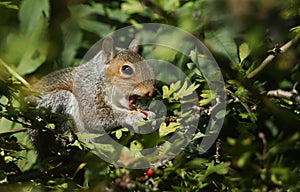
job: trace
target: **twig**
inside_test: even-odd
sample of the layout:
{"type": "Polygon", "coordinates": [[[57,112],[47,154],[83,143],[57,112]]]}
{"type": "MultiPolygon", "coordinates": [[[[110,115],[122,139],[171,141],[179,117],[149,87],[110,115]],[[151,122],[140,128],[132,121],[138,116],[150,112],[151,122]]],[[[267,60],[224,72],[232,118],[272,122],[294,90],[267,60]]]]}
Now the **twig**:
{"type": "Polygon", "coordinates": [[[29,129],[25,128],[18,128],[20,129],[16,129],[1,133],[0,132],[0,137],[7,135],[9,135],[21,132],[25,132],[29,129]]]}
{"type": "Polygon", "coordinates": [[[36,171],[38,170],[30,171],[18,174],[14,174],[10,175],[7,177],[8,183],[21,182],[25,182],[36,179],[45,180],[50,180],[51,178],[60,177],[64,177],[66,173],[72,173],[78,167],[78,163],[80,162],[73,162],[66,165],[57,167],[49,170],[43,171],[36,171]]]}
{"type": "Polygon", "coordinates": [[[220,155],[221,143],[221,139],[218,139],[216,143],[216,154],[214,155],[215,159],[216,164],[217,163],[220,163],[220,155]]]}
{"type": "Polygon", "coordinates": [[[264,133],[263,132],[259,132],[258,135],[258,137],[262,140],[263,146],[262,154],[261,159],[263,161],[264,167],[267,171],[269,167],[268,165],[268,162],[266,161],[267,153],[267,141],[264,133]]]}
{"type": "MultiPolygon", "coordinates": [[[[270,54],[272,55],[268,55],[266,59],[254,70],[250,73],[248,74],[247,78],[250,79],[254,77],[261,72],[262,72],[265,67],[273,61],[276,56],[276,54],[270,54]]],[[[291,47],[295,44],[299,42],[300,38],[300,34],[297,34],[294,38],[285,44],[281,47],[280,48],[280,53],[284,53],[285,52],[291,47]]]]}
{"type": "Polygon", "coordinates": [[[259,132],[259,134],[258,135],[261,140],[262,140],[263,146],[262,156],[262,160],[265,160],[266,159],[267,147],[267,141],[265,137],[265,134],[263,132],[259,132]]]}
{"type": "Polygon", "coordinates": [[[5,67],[8,72],[22,83],[28,88],[30,89],[31,87],[29,83],[22,77],[17,73],[10,67],[1,59],[0,60],[0,64],[1,64],[5,67]]]}
{"type": "Polygon", "coordinates": [[[283,98],[293,101],[294,101],[300,104],[300,95],[295,93],[295,92],[286,91],[279,89],[277,90],[272,90],[268,91],[267,95],[270,96],[276,97],[283,98]]]}

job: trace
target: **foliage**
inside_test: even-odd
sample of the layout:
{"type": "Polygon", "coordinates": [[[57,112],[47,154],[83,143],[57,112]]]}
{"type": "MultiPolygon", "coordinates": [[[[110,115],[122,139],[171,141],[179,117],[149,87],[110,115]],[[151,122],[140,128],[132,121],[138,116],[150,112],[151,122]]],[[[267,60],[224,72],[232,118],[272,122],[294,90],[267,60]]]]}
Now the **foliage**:
{"type": "MultiPolygon", "coordinates": [[[[73,190],[104,191],[190,191],[300,191],[300,166],[298,154],[300,150],[300,116],[299,93],[300,69],[299,56],[300,0],[248,0],[244,1],[232,0],[228,1],[206,0],[165,0],[161,1],[153,0],[103,1],[91,0],[87,1],[47,0],[8,0],[0,2],[1,15],[0,22],[0,190],[37,191],[46,189],[56,191],[73,190]],[[38,110],[31,106],[26,98],[30,93],[27,87],[39,77],[56,69],[78,65],[86,51],[98,40],[114,30],[133,24],[155,22],[176,26],[193,34],[207,46],[219,64],[226,83],[227,105],[225,122],[215,144],[207,153],[200,155],[199,152],[212,108],[209,103],[217,96],[210,92],[206,82],[200,71],[191,64],[191,60],[164,52],[144,49],[142,53],[145,57],[155,54],[174,63],[182,69],[192,81],[191,85],[181,82],[175,82],[169,86],[158,83],[156,99],[166,102],[169,120],[162,124],[157,132],[144,136],[133,134],[124,128],[117,129],[109,134],[124,145],[137,150],[162,143],[178,129],[179,108],[178,101],[196,90],[200,100],[201,117],[196,133],[189,145],[175,158],[154,169],[155,173],[148,175],[146,170],[133,170],[117,167],[104,162],[88,150],[80,138],[62,150],[56,147],[55,143],[63,139],[55,134],[55,119],[60,117],[45,109],[38,110]],[[27,128],[44,130],[52,136],[48,152],[54,154],[49,161],[40,163],[26,133],[27,128]],[[269,90],[284,90],[286,94],[280,95],[270,94],[269,90]]],[[[222,110],[218,115],[221,117],[226,113],[222,110]]],[[[197,56],[197,52],[193,52],[191,56],[197,56]]]]}

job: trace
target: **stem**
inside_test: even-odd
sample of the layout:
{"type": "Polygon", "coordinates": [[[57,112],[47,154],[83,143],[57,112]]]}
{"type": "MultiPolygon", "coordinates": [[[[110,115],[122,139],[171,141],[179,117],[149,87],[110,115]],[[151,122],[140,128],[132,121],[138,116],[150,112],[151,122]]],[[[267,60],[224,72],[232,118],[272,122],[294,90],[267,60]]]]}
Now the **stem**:
{"type": "MultiPolygon", "coordinates": [[[[250,73],[248,74],[247,78],[250,79],[254,77],[263,71],[265,67],[271,63],[274,59],[277,56],[274,54],[270,54],[272,55],[268,55],[266,59],[254,70],[250,73]]],[[[284,53],[285,52],[291,47],[297,43],[300,39],[300,34],[297,34],[294,38],[285,44],[281,47],[280,48],[280,53],[284,53]]]]}
{"type": "Polygon", "coordinates": [[[1,59],[0,60],[0,64],[2,64],[10,74],[20,81],[20,82],[28,88],[30,89],[31,87],[29,83],[22,77],[17,73],[8,65],[1,59]]]}
{"type": "Polygon", "coordinates": [[[292,92],[286,91],[279,89],[278,90],[274,90],[268,91],[267,95],[270,96],[276,97],[283,98],[293,101],[294,101],[300,104],[300,95],[292,92]]]}

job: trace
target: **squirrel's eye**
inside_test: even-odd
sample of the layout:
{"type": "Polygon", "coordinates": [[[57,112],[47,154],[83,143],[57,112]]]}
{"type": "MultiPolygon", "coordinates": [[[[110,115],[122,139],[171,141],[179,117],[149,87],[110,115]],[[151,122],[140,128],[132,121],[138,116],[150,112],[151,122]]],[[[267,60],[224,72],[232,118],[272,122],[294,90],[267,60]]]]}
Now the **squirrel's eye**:
{"type": "Polygon", "coordinates": [[[128,75],[132,75],[134,72],[132,68],[132,67],[129,66],[129,65],[125,65],[121,67],[123,68],[121,69],[124,74],[128,75]]]}

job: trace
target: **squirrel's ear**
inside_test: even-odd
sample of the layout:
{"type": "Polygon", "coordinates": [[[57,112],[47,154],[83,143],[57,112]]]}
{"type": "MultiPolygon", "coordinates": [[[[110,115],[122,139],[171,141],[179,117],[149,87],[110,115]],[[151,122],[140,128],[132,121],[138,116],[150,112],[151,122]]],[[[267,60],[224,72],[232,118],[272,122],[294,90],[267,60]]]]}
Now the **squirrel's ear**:
{"type": "Polygon", "coordinates": [[[128,49],[134,52],[138,52],[140,44],[138,40],[134,39],[133,39],[130,44],[129,43],[128,49]]]}
{"type": "Polygon", "coordinates": [[[105,63],[109,63],[109,61],[111,61],[115,54],[115,49],[114,42],[112,38],[113,37],[107,37],[103,40],[102,47],[103,53],[104,55],[105,63]]]}

